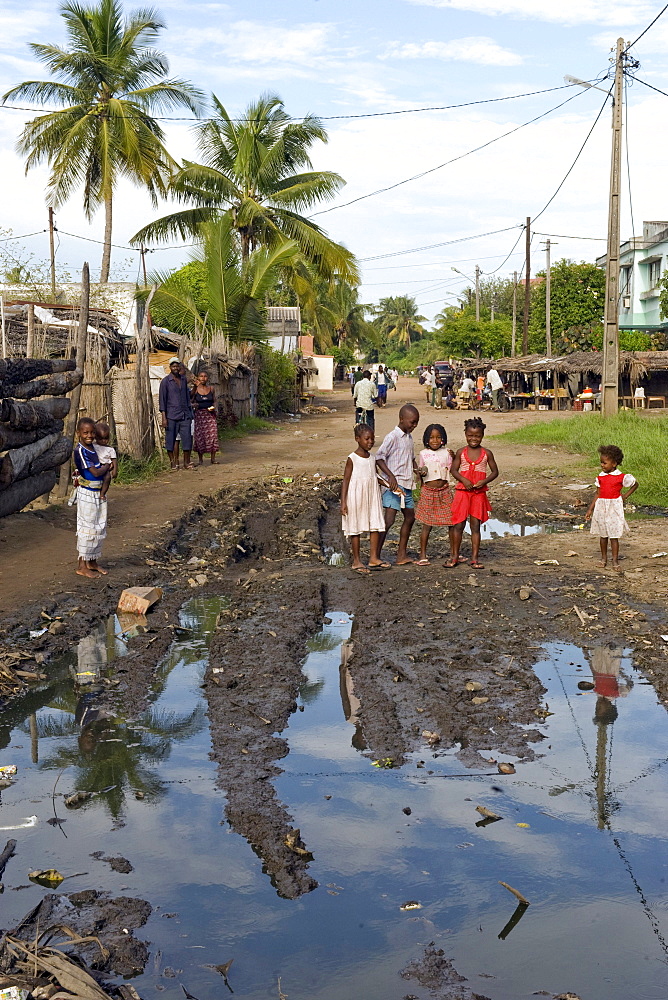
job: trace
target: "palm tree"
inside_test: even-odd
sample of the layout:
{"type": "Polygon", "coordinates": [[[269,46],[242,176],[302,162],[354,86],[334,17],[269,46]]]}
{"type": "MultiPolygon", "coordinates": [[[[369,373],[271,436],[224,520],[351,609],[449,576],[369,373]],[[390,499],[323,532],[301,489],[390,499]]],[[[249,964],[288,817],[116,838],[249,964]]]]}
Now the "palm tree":
{"type": "Polygon", "coordinates": [[[396,339],[400,344],[410,348],[412,338],[421,336],[425,331],[420,322],[427,318],[418,314],[416,301],[411,297],[403,296],[382,298],[375,310],[378,324],[382,333],[389,337],[396,339]]]}
{"type": "Polygon", "coordinates": [[[334,196],[345,182],[337,173],[313,170],[308,151],[315,141],[327,142],[327,133],[319,119],[310,114],[301,121],[294,121],[285,113],[283,101],[276,95],[266,94],[250,105],[240,120],[232,119],[218,98],[213,95],[214,117],[196,126],[202,162],[185,161],[172,180],[170,191],[177,199],[190,207],[152,222],[135,235],[130,242],[137,244],[160,241],[176,237],[187,238],[197,237],[200,224],[229,211],[240,242],[242,258],[246,259],[252,250],[262,245],[272,247],[286,239],[295,240],[308,264],[327,281],[337,275],[351,282],[359,280],[355,259],[350,251],[331,240],[319,226],[301,213],[334,196]]]}
{"type": "Polygon", "coordinates": [[[374,330],[364,316],[370,311],[370,307],[358,302],[358,288],[339,278],[327,283],[314,277],[311,285],[304,285],[299,296],[302,312],[304,326],[313,332],[316,346],[321,353],[329,351],[333,346],[355,348],[360,347],[373,337],[374,330]]]}
{"type": "Polygon", "coordinates": [[[16,146],[19,153],[26,156],[26,170],[47,161],[51,172],[47,191],[55,208],[64,203],[76,188],[83,185],[84,214],[90,219],[99,205],[105,205],[105,232],[100,281],[108,282],[111,252],[113,190],[122,175],[147,189],[155,205],[158,195],[166,194],[169,178],[176,165],[163,146],[164,132],[152,115],[157,111],[183,107],[198,115],[204,99],[202,93],[183,80],[166,78],[169,63],[162,53],[150,47],[164,25],[154,10],[146,9],[131,13],[124,21],[119,0],[99,0],[97,6],[85,7],[73,0],[59,7],[67,29],[69,45],[66,49],[52,44],[30,44],[35,56],[47,66],[56,80],[24,82],[8,91],[1,100],[17,99],[55,104],[60,109],[39,116],[26,124],[16,146]]]}
{"type": "Polygon", "coordinates": [[[225,213],[214,220],[200,224],[201,245],[192,256],[197,266],[193,280],[192,270],[187,267],[171,274],[157,272],[149,277],[149,283],[158,286],[152,301],[153,311],[160,311],[172,329],[195,330],[195,336],[208,343],[214,333],[222,333],[232,342],[262,342],[267,336],[264,305],[266,296],[275,284],[278,275],[299,267],[302,259],[300,249],[294,240],[281,239],[269,247],[259,247],[243,259],[236,239],[230,213],[225,213]]]}

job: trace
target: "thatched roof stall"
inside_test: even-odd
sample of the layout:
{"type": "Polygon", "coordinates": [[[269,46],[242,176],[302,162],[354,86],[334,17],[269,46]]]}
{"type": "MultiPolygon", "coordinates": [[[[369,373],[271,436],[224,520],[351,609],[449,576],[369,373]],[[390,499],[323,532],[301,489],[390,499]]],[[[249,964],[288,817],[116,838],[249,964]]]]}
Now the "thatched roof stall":
{"type": "MultiPolygon", "coordinates": [[[[593,388],[599,384],[602,376],[603,355],[601,351],[580,352],[550,357],[536,354],[487,361],[475,359],[465,365],[470,371],[485,372],[494,366],[515,391],[532,394],[535,389],[553,393],[555,387],[558,395],[572,399],[589,383],[593,388]]],[[[620,351],[619,358],[620,388],[623,399],[632,397],[636,387],[643,386],[647,400],[652,398],[657,405],[668,406],[668,351],[620,351]]]]}

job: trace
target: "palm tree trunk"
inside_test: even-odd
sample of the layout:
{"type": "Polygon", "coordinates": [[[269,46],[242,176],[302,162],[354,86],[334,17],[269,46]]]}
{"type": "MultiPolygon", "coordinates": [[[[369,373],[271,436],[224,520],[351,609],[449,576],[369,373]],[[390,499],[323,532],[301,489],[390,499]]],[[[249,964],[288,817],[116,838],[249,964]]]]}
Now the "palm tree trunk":
{"type": "Polygon", "coordinates": [[[101,267],[100,282],[107,283],[109,279],[111,252],[112,220],[112,198],[110,194],[105,200],[105,225],[104,242],[101,267]]]}
{"type": "Polygon", "coordinates": [[[250,253],[250,233],[248,227],[242,227],[239,229],[241,244],[242,263],[244,263],[248,260],[250,253]]]}

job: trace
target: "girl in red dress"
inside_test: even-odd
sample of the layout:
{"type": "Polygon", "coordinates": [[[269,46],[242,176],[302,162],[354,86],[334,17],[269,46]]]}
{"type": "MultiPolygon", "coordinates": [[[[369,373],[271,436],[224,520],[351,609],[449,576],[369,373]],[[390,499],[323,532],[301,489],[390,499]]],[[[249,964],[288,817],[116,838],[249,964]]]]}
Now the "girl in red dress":
{"type": "Polygon", "coordinates": [[[470,564],[474,569],[483,568],[483,564],[478,561],[481,534],[479,525],[487,521],[491,510],[487,496],[487,484],[498,477],[498,468],[492,452],[481,447],[486,427],[479,416],[465,421],[464,429],[467,445],[457,452],[450,472],[457,482],[452,508],[453,537],[452,542],[452,558],[445,564],[446,568],[454,567],[460,562],[459,553],[466,521],[469,520],[472,540],[472,548],[470,564]]]}

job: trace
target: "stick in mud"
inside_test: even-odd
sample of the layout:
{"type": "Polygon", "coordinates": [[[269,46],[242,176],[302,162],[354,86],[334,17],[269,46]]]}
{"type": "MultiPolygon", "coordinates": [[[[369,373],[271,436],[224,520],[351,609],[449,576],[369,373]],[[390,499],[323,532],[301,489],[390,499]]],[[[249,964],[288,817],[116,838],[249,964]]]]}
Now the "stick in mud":
{"type": "Polygon", "coordinates": [[[506,888],[507,890],[517,898],[520,903],[526,906],[530,905],[529,901],[519,891],[515,889],[505,882],[499,880],[499,884],[506,888]]]}

